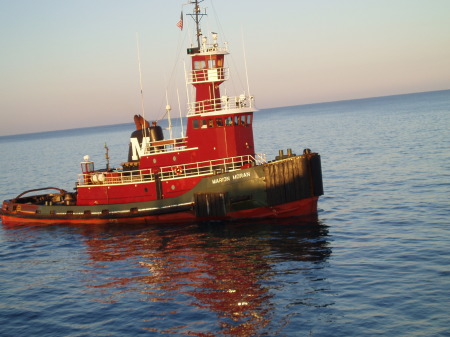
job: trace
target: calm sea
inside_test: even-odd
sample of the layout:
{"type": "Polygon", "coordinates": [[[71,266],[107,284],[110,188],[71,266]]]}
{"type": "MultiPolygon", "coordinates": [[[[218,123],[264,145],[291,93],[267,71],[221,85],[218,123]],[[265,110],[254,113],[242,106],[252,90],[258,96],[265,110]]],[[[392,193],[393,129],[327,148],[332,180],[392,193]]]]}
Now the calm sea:
{"type": "MultiPolygon", "coordinates": [[[[297,154],[307,147],[322,154],[325,195],[320,199],[318,221],[302,222],[298,220],[226,224],[215,223],[156,226],[95,226],[0,227],[0,336],[11,336],[296,336],[450,336],[450,91],[435,92],[263,110],[255,115],[255,140],[258,152],[266,152],[269,160],[281,149],[291,148],[297,154]]],[[[0,199],[11,198],[30,188],[50,186],[73,189],[83,155],[89,154],[99,168],[105,167],[104,144],[108,144],[112,166],[127,160],[128,140],[134,124],[82,129],[5,137],[0,137],[1,168],[0,173],[0,199]]]]}

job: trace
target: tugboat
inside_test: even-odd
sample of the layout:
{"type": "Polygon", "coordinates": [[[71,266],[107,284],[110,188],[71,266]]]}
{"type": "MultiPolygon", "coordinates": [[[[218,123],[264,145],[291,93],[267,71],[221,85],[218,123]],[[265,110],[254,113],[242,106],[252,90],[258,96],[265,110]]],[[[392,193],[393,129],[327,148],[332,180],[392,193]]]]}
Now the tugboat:
{"type": "Polygon", "coordinates": [[[193,5],[192,17],[195,23],[196,43],[186,49],[192,68],[186,72],[186,83],[194,87],[194,96],[188,104],[186,119],[187,123],[185,137],[165,139],[162,128],[155,122],[150,123],[139,115],[133,116],[136,128],[131,134],[127,161],[118,170],[110,168],[95,170],[93,161],[86,155],[81,163],[81,172],[73,193],[54,187],[28,190],[9,200],[3,202],[1,211],[3,224],[41,224],[70,223],[93,224],[120,223],[159,223],[213,220],[228,220],[317,215],[317,201],[323,190],[320,155],[305,149],[301,155],[294,154],[291,149],[281,150],[274,160],[267,162],[265,155],[255,153],[253,130],[253,120],[255,111],[254,97],[248,93],[232,96],[222,95],[220,85],[229,79],[229,70],[225,65],[225,56],[229,54],[227,44],[219,45],[217,33],[212,33],[211,42],[201,33],[200,20],[207,13],[199,7],[202,0],[190,0],[188,4],[193,5]],[[48,193],[28,195],[39,191],[48,193]]]}

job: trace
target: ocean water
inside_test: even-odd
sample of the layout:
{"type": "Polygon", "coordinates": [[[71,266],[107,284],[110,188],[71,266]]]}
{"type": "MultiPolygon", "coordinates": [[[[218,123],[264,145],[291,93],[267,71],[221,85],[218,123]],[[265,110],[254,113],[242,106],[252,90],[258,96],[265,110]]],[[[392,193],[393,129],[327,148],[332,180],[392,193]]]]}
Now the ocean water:
{"type": "MultiPolygon", "coordinates": [[[[450,91],[434,92],[262,110],[255,114],[254,129],[257,152],[265,152],[270,160],[282,149],[292,148],[295,154],[308,148],[321,154],[325,193],[320,199],[318,219],[174,225],[156,226],[78,226],[12,227],[0,226],[0,336],[384,336],[450,336],[450,91]]],[[[108,144],[112,167],[126,160],[129,136],[135,125],[128,124],[36,134],[0,137],[1,168],[0,173],[0,199],[11,198],[30,188],[51,186],[72,189],[82,157],[88,153],[99,168],[105,165],[104,144],[108,144]]]]}

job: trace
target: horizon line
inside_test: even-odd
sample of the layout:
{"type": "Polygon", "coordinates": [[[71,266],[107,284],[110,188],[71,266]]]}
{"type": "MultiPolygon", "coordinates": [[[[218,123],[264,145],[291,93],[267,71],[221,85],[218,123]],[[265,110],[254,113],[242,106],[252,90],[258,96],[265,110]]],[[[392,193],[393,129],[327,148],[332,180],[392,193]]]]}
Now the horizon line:
{"type": "MultiPolygon", "coordinates": [[[[324,104],[343,102],[352,101],[358,101],[370,99],[374,99],[390,97],[402,96],[431,93],[437,92],[450,91],[450,89],[444,89],[440,90],[433,90],[429,91],[413,92],[400,94],[396,94],[380,96],[376,96],[359,98],[349,99],[345,99],[333,101],[326,101],[300,104],[281,106],[277,106],[258,109],[260,111],[272,109],[293,107],[298,106],[306,106],[324,104]]],[[[65,129],[47,130],[31,132],[20,133],[0,135],[0,139],[2,138],[18,136],[25,135],[35,135],[47,133],[67,131],[85,129],[103,127],[117,126],[129,124],[133,124],[135,122],[126,122],[122,123],[110,124],[99,125],[95,125],[82,127],[78,127],[65,129]]]]}

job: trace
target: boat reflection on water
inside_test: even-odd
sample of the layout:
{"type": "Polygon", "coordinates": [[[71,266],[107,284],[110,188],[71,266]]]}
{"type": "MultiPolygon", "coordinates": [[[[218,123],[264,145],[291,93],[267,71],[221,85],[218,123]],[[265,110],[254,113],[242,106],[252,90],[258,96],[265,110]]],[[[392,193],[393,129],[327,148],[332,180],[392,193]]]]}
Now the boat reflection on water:
{"type": "MultiPolygon", "coordinates": [[[[255,335],[272,322],[274,307],[278,300],[274,298],[279,278],[292,278],[292,282],[299,282],[298,287],[305,287],[304,282],[314,282],[310,275],[302,281],[301,269],[318,270],[332,252],[327,239],[327,227],[314,219],[299,225],[298,220],[289,219],[280,221],[267,221],[242,225],[213,223],[179,226],[157,227],[139,226],[125,228],[117,226],[78,227],[83,234],[93,266],[92,275],[86,275],[89,290],[99,302],[120,302],[131,292],[138,293],[147,304],[146,330],[170,333],[188,333],[192,335],[203,335],[209,331],[219,329],[224,335],[245,336],[255,335]],[[184,322],[181,326],[175,323],[184,322]]],[[[315,285],[306,285],[309,293],[299,288],[297,295],[304,291],[311,302],[311,290],[315,285]]]]}

